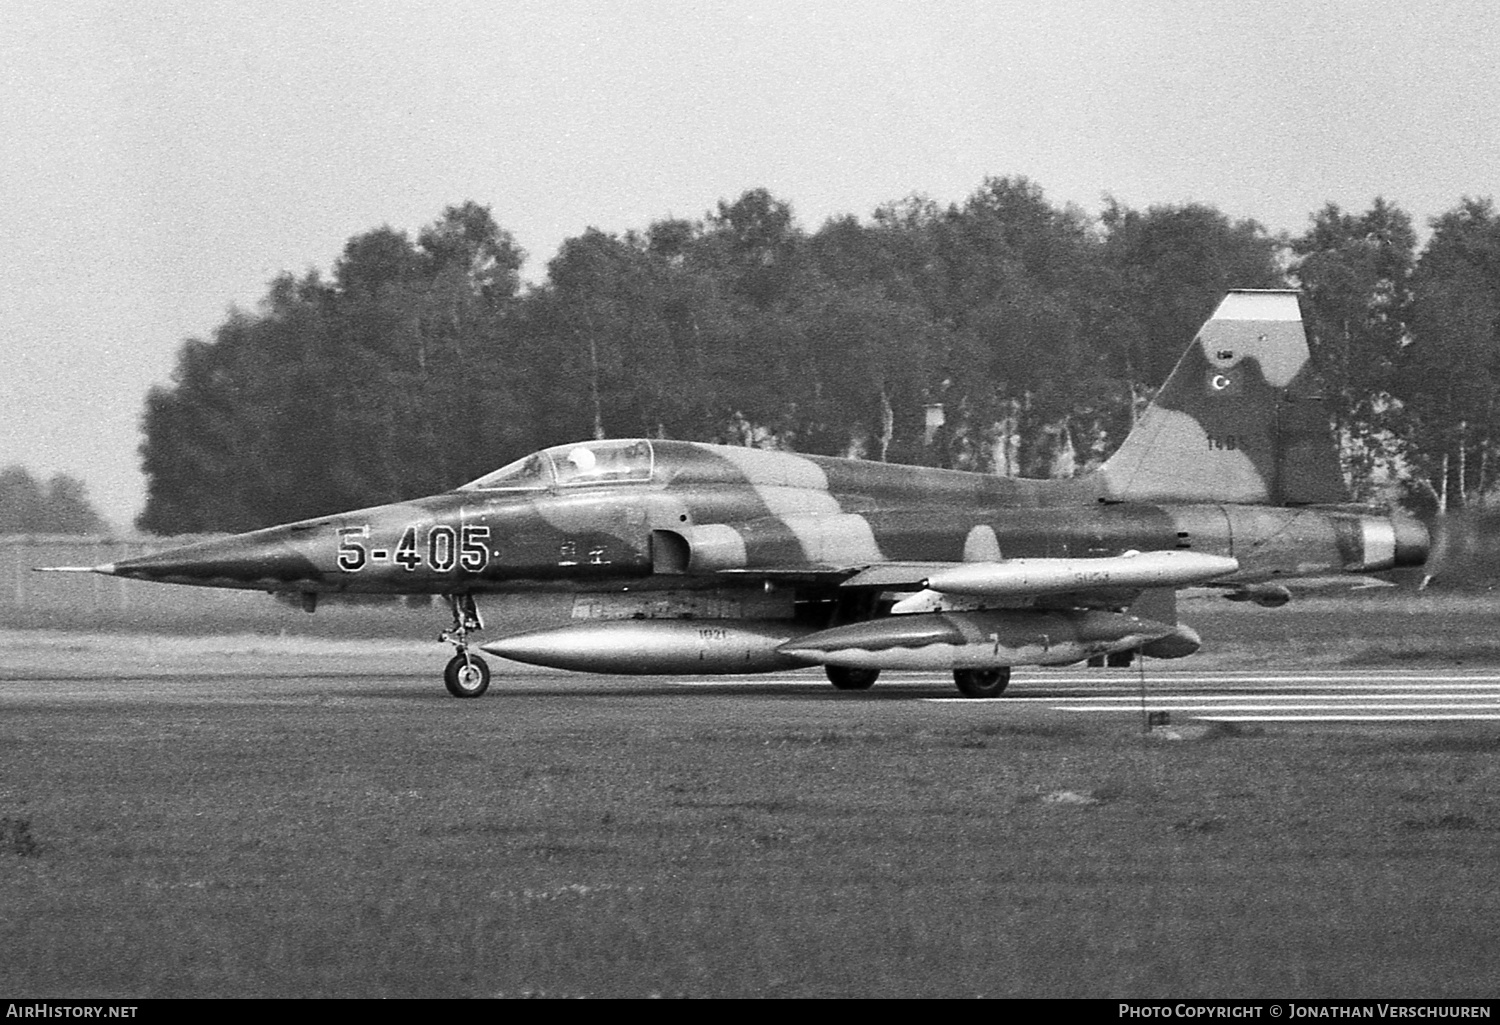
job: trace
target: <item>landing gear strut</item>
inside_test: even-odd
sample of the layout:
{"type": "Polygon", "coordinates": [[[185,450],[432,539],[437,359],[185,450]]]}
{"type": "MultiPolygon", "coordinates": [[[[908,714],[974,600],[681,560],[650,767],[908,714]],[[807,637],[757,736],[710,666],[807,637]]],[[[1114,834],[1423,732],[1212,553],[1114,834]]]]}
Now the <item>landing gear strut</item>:
{"type": "Polygon", "coordinates": [[[991,669],[960,669],[954,671],[954,679],[959,690],[965,697],[976,698],[991,698],[1000,696],[1008,685],[1011,673],[1010,666],[991,669]]]}
{"type": "Polygon", "coordinates": [[[486,692],[491,678],[490,669],[484,659],[469,652],[467,638],[468,632],[482,630],[483,623],[471,594],[452,594],[444,596],[453,614],[453,627],[439,634],[439,641],[455,645],[457,652],[444,670],[444,683],[449,693],[456,698],[478,698],[486,692]]]}

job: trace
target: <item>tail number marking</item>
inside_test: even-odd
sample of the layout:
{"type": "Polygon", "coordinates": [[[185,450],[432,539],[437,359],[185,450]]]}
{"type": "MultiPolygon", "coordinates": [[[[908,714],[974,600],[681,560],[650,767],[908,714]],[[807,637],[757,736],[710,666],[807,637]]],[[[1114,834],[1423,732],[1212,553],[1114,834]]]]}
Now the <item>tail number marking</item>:
{"type": "Polygon", "coordinates": [[[1207,446],[1210,450],[1225,451],[1234,451],[1238,449],[1240,444],[1240,438],[1236,435],[1224,435],[1222,436],[1208,436],[1207,441],[1207,446]]]}

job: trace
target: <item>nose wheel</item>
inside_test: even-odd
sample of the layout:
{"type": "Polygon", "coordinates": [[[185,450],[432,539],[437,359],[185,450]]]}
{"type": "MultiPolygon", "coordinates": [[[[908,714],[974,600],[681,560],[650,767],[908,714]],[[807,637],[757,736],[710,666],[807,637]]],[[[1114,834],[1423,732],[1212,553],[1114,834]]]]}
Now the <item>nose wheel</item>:
{"type": "Polygon", "coordinates": [[[458,698],[477,698],[484,694],[489,686],[491,675],[487,662],[479,656],[469,654],[466,650],[460,652],[451,659],[444,671],[444,681],[446,688],[451,695],[458,698]]]}
{"type": "Polygon", "coordinates": [[[472,595],[445,595],[453,615],[453,627],[439,635],[439,640],[454,645],[457,651],[444,670],[444,685],[452,696],[459,698],[478,698],[487,691],[491,677],[489,666],[483,658],[470,652],[467,645],[467,633],[482,629],[483,625],[472,595]]]}

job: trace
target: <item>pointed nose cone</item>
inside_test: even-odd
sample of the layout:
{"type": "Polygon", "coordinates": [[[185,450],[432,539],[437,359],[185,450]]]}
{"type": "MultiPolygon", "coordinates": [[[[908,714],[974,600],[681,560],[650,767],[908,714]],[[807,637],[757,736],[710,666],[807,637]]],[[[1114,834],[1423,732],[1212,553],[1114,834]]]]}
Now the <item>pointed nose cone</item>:
{"type": "Polygon", "coordinates": [[[296,544],[290,527],[278,527],[190,545],[115,563],[96,571],[134,579],[204,586],[279,589],[298,584],[313,584],[322,580],[323,574],[296,544]]]}

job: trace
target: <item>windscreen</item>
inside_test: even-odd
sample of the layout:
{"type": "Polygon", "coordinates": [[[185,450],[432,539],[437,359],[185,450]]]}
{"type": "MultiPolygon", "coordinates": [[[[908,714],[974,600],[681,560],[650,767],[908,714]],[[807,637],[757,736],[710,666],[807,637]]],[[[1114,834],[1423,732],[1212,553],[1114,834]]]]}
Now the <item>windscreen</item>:
{"type": "Polygon", "coordinates": [[[538,489],[545,489],[551,485],[553,478],[551,463],[545,453],[534,453],[462,486],[459,490],[538,489]]]}
{"type": "Polygon", "coordinates": [[[654,466],[654,453],[649,440],[605,440],[558,446],[525,457],[465,485],[459,490],[496,490],[543,489],[553,486],[580,486],[594,484],[644,482],[651,480],[654,466]]]}

